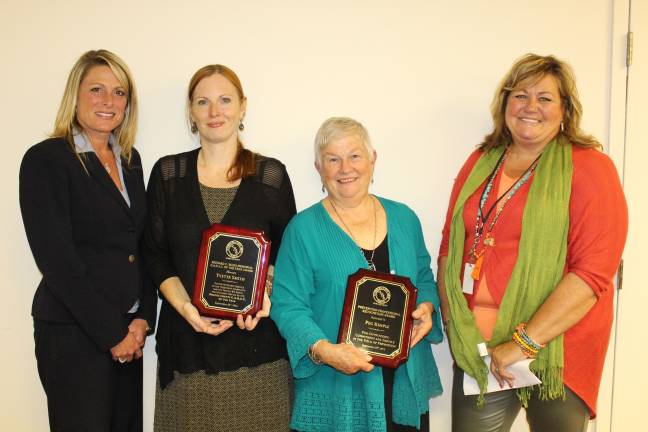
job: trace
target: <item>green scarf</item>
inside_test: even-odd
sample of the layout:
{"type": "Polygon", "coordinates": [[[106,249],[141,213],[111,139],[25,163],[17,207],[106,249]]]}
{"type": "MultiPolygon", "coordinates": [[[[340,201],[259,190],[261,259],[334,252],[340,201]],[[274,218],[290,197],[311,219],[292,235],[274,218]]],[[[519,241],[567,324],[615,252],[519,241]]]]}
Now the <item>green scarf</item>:
{"type": "MultiPolygon", "coordinates": [[[[493,347],[510,340],[516,324],[528,321],[554,289],[563,276],[566,256],[569,221],[569,205],[573,167],[571,145],[560,139],[556,139],[547,145],[536,168],[524,209],[518,253],[518,257],[499,308],[496,324],[488,346],[493,347]]],[[[483,396],[487,386],[488,367],[479,355],[478,344],[484,342],[477,328],[474,317],[463,295],[460,275],[463,271],[462,261],[465,237],[463,211],[466,200],[480,187],[493,170],[505,148],[501,146],[488,151],[480,157],[459,193],[452,215],[445,281],[452,320],[449,326],[449,339],[455,361],[463,371],[477,380],[481,391],[478,401],[479,406],[483,404],[483,396]]],[[[554,399],[564,396],[563,377],[563,335],[554,339],[538,353],[536,360],[532,362],[530,368],[541,380],[539,398],[544,399],[554,399]]],[[[525,406],[530,394],[531,387],[518,389],[518,396],[525,406]]]]}

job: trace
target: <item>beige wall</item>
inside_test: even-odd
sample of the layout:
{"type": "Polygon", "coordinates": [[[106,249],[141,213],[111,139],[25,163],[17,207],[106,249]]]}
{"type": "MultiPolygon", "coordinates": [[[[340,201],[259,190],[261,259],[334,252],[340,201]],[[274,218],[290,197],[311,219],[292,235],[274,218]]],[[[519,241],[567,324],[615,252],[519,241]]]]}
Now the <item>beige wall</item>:
{"type": "MultiPolygon", "coordinates": [[[[321,121],[331,115],[350,115],[366,123],[379,154],[373,192],[408,203],[421,217],[429,250],[435,256],[452,179],[468,153],[489,128],[489,103],[494,87],[515,58],[526,52],[553,53],[570,61],[575,68],[585,110],[584,127],[603,140],[609,138],[613,0],[548,0],[537,2],[528,0],[400,1],[220,1],[79,1],[0,0],[0,51],[3,90],[0,114],[5,152],[0,181],[6,209],[0,213],[0,265],[2,365],[5,377],[0,393],[0,429],[10,431],[39,431],[47,429],[46,405],[34,362],[30,302],[39,277],[26,242],[18,207],[17,172],[22,155],[29,146],[43,139],[51,128],[64,83],[72,63],[85,50],[101,47],[116,51],[130,66],[137,82],[141,104],[138,146],[147,172],[158,157],[194,148],[184,125],[184,89],[191,74],[201,65],[218,62],[231,66],[240,75],[249,98],[246,128],[243,139],[250,148],[280,158],[288,166],[300,209],[321,198],[320,185],[312,164],[312,138],[321,121]]],[[[434,348],[447,392],[431,402],[432,430],[449,431],[450,361],[446,344],[434,348]]],[[[155,359],[152,339],[147,347],[145,392],[146,430],[151,428],[155,359]]]]}
{"type": "Polygon", "coordinates": [[[645,288],[645,245],[648,241],[648,229],[645,222],[648,211],[648,204],[646,168],[648,164],[648,123],[646,123],[646,101],[648,97],[648,85],[646,79],[648,69],[648,3],[640,0],[632,0],[631,29],[634,33],[634,58],[629,74],[629,90],[625,153],[619,160],[623,160],[625,191],[629,206],[629,218],[630,222],[628,238],[625,250],[623,287],[618,296],[617,335],[616,343],[614,347],[616,354],[613,401],[612,431],[629,431],[642,429],[637,426],[637,420],[648,404],[648,396],[644,390],[648,387],[648,375],[641,370],[648,351],[646,345],[640,342],[644,336],[643,320],[648,302],[648,292],[645,288]]]}

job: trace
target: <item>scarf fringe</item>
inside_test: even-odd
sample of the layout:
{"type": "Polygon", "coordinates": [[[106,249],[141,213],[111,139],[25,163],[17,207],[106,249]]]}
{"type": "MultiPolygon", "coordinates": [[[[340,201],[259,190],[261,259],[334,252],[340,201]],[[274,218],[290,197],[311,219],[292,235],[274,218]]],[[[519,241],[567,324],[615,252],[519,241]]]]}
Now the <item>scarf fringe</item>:
{"type": "Polygon", "coordinates": [[[518,398],[524,407],[527,408],[532,392],[536,391],[538,399],[545,401],[548,400],[555,400],[557,399],[566,400],[566,395],[563,382],[563,368],[556,367],[542,370],[536,370],[533,363],[530,368],[542,382],[541,384],[535,386],[520,388],[517,392],[518,398]]]}

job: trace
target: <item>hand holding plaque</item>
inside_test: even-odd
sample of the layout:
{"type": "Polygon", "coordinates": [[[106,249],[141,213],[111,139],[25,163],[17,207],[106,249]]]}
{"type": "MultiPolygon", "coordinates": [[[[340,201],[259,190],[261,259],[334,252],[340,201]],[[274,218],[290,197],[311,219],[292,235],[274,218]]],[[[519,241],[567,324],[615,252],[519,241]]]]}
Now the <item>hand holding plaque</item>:
{"type": "Polygon", "coordinates": [[[371,355],[373,364],[385,367],[395,368],[408,359],[413,320],[412,313],[416,304],[417,290],[412,284],[409,278],[365,269],[361,269],[349,276],[337,343],[350,343],[371,355]]]}
{"type": "Polygon", "coordinates": [[[261,319],[269,317],[270,313],[270,309],[271,305],[269,297],[268,285],[266,283],[266,286],[261,309],[253,316],[248,314],[244,319],[242,315],[238,315],[236,321],[236,325],[242,330],[246,330],[250,331],[254,329],[258,324],[261,319]]]}
{"type": "Polygon", "coordinates": [[[215,320],[210,317],[202,316],[191,300],[182,304],[181,309],[178,311],[181,315],[197,333],[205,333],[213,336],[217,336],[232,327],[234,323],[232,320],[215,320]]]}
{"type": "Polygon", "coordinates": [[[270,247],[270,241],[266,239],[263,233],[221,224],[215,224],[204,231],[199,255],[192,301],[201,315],[226,319],[236,319],[239,314],[244,318],[257,313],[262,307],[264,297],[270,247]]]}
{"type": "Polygon", "coordinates": [[[432,316],[434,309],[432,302],[423,302],[418,304],[412,314],[413,322],[410,344],[410,348],[415,346],[419,342],[431,331],[433,325],[432,316]]]}

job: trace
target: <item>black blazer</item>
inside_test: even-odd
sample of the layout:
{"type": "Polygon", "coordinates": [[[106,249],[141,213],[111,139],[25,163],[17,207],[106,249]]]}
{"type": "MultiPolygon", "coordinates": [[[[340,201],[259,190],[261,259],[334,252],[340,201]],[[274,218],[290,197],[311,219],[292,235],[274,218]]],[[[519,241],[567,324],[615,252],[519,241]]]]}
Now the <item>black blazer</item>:
{"type": "Polygon", "coordinates": [[[130,164],[122,160],[124,181],[131,201],[130,208],[93,152],[81,153],[86,170],[64,139],[52,138],[35,145],[28,150],[23,158],[20,170],[20,206],[28,240],[37,265],[43,276],[33,300],[32,312],[33,318],[47,321],[78,324],[95,342],[101,350],[109,350],[124,338],[128,332],[125,315],[139,297],[140,307],[135,316],[145,319],[154,328],[157,297],[140,255],[139,244],[146,217],[146,202],[141,161],[138,153],[134,149],[130,164]]]}

